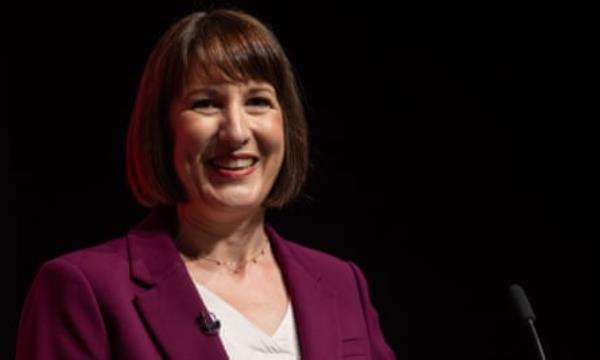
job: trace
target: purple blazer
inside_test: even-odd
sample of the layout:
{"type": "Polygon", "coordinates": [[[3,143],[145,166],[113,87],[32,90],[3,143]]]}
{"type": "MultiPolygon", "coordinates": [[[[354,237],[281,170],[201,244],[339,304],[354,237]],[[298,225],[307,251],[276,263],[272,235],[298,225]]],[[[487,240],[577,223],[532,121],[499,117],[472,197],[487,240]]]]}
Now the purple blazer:
{"type": "MultiPolygon", "coordinates": [[[[197,319],[206,309],[178,253],[165,219],[160,211],[155,211],[124,237],[90,248],[63,255],[44,264],[37,274],[24,305],[19,325],[17,345],[17,359],[161,359],[226,360],[227,356],[218,335],[202,332],[197,319]]],[[[296,324],[302,358],[311,360],[346,359],[369,359],[386,360],[395,358],[381,331],[377,314],[371,303],[365,278],[357,266],[321,252],[298,245],[282,238],[268,225],[266,230],[291,298],[296,324]]]]}

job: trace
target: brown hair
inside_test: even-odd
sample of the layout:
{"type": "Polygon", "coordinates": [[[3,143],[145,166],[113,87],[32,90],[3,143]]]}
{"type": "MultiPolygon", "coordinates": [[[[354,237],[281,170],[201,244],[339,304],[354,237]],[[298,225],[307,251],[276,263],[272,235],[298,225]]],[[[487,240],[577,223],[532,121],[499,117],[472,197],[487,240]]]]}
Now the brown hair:
{"type": "Polygon", "coordinates": [[[126,148],[127,175],[130,188],[140,204],[147,207],[171,206],[186,199],[187,195],[176,174],[173,162],[173,138],[168,115],[171,101],[180,94],[191,74],[198,74],[204,78],[228,81],[245,81],[249,80],[266,81],[275,88],[284,119],[285,153],[281,171],[264,203],[265,207],[282,207],[300,194],[305,181],[308,168],[308,143],[306,122],[298,88],[291,65],[277,39],[265,25],[255,18],[241,11],[218,9],[207,12],[197,12],[189,15],[174,24],[158,41],[148,59],[139,86],[129,127],[126,148]]]}

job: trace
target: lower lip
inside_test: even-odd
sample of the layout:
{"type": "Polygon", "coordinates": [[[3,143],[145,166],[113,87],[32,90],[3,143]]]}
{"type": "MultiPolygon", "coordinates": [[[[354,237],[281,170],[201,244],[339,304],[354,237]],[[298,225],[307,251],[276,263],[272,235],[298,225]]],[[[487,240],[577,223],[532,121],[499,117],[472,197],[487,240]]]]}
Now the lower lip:
{"type": "Polygon", "coordinates": [[[226,178],[230,179],[234,179],[243,178],[248,176],[254,172],[256,170],[258,162],[257,162],[250,166],[250,167],[238,170],[229,170],[220,168],[216,168],[211,166],[212,171],[213,171],[220,176],[226,178]]]}

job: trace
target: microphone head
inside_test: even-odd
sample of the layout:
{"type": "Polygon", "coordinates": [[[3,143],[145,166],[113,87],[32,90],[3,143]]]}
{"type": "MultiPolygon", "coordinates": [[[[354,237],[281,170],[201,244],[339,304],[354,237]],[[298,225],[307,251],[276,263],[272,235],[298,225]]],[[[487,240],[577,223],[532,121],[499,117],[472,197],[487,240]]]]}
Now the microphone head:
{"type": "Polygon", "coordinates": [[[201,312],[197,319],[199,323],[201,329],[204,333],[213,335],[218,333],[221,325],[219,320],[215,317],[213,313],[207,313],[201,312]]]}
{"type": "Polygon", "coordinates": [[[534,321],[537,320],[530,303],[526,295],[524,290],[521,286],[517,284],[511,285],[509,290],[511,297],[515,304],[521,318],[526,321],[530,319],[534,321]]]}

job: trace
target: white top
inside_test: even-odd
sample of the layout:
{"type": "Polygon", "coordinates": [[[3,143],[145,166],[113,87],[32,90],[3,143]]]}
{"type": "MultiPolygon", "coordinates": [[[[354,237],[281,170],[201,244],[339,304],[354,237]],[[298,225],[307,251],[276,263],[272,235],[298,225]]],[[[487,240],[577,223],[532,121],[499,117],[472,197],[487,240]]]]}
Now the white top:
{"type": "Polygon", "coordinates": [[[299,360],[300,356],[295,323],[291,303],[288,302],[286,314],[275,333],[271,336],[257,327],[236,309],[217,295],[199,283],[195,282],[196,287],[208,310],[214,314],[221,324],[219,331],[220,338],[228,355],[230,360],[299,360]]]}

